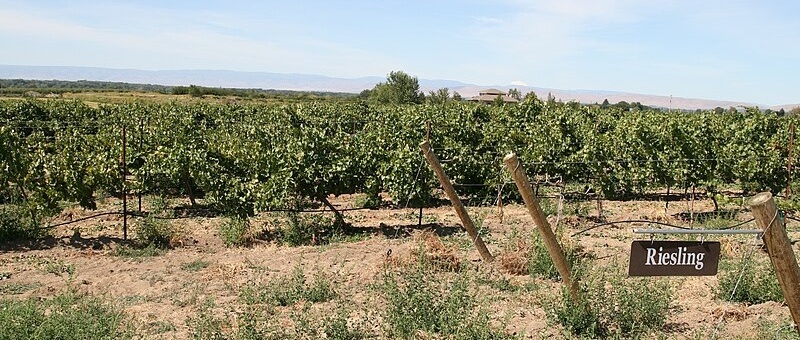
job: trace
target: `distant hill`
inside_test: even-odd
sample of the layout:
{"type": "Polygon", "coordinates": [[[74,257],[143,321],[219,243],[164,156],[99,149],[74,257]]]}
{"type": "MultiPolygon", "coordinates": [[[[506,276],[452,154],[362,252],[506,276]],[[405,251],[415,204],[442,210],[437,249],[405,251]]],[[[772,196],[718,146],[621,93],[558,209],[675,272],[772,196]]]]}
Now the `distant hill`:
{"type": "MultiPolygon", "coordinates": [[[[372,88],[377,83],[385,81],[385,77],[377,76],[354,78],[338,78],[319,75],[258,72],[246,72],[219,70],[173,70],[155,71],[85,67],[0,65],[0,79],[68,80],[73,81],[83,80],[176,86],[195,85],[213,87],[259,89],[291,90],[296,91],[356,93],[372,88]]],[[[620,101],[638,102],[648,106],[679,109],[712,109],[716,107],[754,106],[767,107],[753,103],[710,100],[596,90],[568,90],[523,86],[505,86],[469,84],[451,80],[440,80],[420,79],[421,89],[425,92],[445,87],[458,92],[465,98],[477,95],[479,91],[488,88],[495,88],[507,91],[511,88],[516,88],[522,93],[534,92],[541,98],[546,98],[550,94],[561,101],[577,101],[583,103],[601,103],[606,99],[612,104],[620,101]]],[[[792,108],[799,105],[775,106],[792,108]]]]}

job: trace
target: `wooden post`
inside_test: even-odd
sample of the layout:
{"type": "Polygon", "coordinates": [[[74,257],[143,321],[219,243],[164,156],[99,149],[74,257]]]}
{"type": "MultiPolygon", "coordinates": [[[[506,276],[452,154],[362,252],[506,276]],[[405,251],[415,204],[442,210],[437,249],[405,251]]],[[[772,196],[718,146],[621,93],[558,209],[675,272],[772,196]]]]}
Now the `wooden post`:
{"type": "Polygon", "coordinates": [[[426,124],[426,142],[430,143],[430,140],[431,124],[429,119],[426,124]]]}
{"type": "Polygon", "coordinates": [[[577,284],[571,280],[571,270],[561,247],[534,194],[533,190],[524,170],[521,166],[517,156],[513,152],[504,157],[504,163],[511,173],[527,208],[543,239],[549,254],[562,278],[565,285],[569,286],[572,297],[577,299],[577,284]]]}
{"type": "Polygon", "coordinates": [[[772,194],[768,192],[763,192],[754,196],[749,203],[758,226],[764,229],[763,240],[772,263],[774,267],[787,304],[790,310],[795,325],[795,329],[800,335],[800,270],[794,253],[787,235],[783,218],[777,210],[772,194]]]}
{"type": "Polygon", "coordinates": [[[433,169],[443,188],[454,208],[468,234],[472,240],[484,261],[491,262],[493,258],[474,226],[465,208],[459,198],[448,177],[443,170],[437,157],[432,151],[428,141],[425,141],[420,144],[421,149],[427,160],[433,169]]]}

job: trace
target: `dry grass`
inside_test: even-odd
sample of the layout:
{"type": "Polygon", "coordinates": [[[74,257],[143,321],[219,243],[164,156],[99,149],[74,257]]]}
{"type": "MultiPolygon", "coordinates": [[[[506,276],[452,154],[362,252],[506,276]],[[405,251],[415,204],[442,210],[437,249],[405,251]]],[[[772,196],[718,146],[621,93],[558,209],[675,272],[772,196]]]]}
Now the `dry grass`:
{"type": "Polygon", "coordinates": [[[403,255],[395,255],[390,252],[387,253],[384,260],[386,266],[391,267],[405,267],[419,263],[425,263],[438,270],[445,271],[456,271],[460,270],[462,264],[461,260],[456,254],[457,250],[452,247],[446,247],[435,232],[431,231],[422,231],[414,235],[413,239],[416,245],[409,254],[403,255]]]}
{"type": "Polygon", "coordinates": [[[518,239],[511,242],[507,249],[497,257],[497,261],[501,269],[505,272],[514,275],[529,275],[528,260],[531,249],[531,244],[523,239],[518,239]]]}

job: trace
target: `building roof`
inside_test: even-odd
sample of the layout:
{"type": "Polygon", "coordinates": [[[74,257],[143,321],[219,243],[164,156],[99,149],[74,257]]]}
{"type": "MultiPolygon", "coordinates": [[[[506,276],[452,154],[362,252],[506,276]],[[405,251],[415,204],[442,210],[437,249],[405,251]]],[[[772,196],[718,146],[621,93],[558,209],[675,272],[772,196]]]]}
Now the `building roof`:
{"type": "Polygon", "coordinates": [[[495,89],[488,89],[486,90],[480,91],[478,96],[472,97],[468,99],[469,101],[482,102],[486,102],[488,103],[496,101],[499,97],[504,103],[515,103],[519,101],[507,95],[503,92],[499,90],[495,89]]]}
{"type": "Polygon", "coordinates": [[[492,89],[487,89],[479,92],[480,95],[496,95],[494,96],[501,95],[505,95],[506,93],[501,91],[497,89],[492,89]]]}

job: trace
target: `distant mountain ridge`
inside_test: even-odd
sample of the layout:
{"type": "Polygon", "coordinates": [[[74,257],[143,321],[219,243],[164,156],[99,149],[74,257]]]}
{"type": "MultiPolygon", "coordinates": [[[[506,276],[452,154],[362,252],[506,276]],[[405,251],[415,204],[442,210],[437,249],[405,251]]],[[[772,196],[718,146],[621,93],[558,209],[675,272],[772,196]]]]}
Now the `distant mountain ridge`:
{"type": "MultiPolygon", "coordinates": [[[[280,90],[313,91],[356,93],[372,88],[379,82],[385,81],[385,77],[373,76],[354,78],[339,78],[320,75],[216,70],[167,70],[155,71],[90,67],[0,65],[0,78],[7,79],[62,80],[86,80],[180,86],[195,85],[213,87],[273,89],[280,90]]],[[[430,91],[445,87],[458,92],[464,97],[476,96],[482,89],[495,88],[506,91],[514,87],[522,93],[534,92],[541,98],[546,98],[549,94],[562,101],[577,101],[583,103],[600,103],[607,99],[612,104],[620,101],[637,102],[650,106],[678,109],[712,109],[716,107],[756,106],[770,108],[753,103],[686,98],[596,90],[566,90],[514,85],[499,86],[470,84],[451,80],[441,80],[419,79],[422,91],[430,91]]],[[[790,109],[799,105],[781,105],[774,108],[790,109]]]]}

